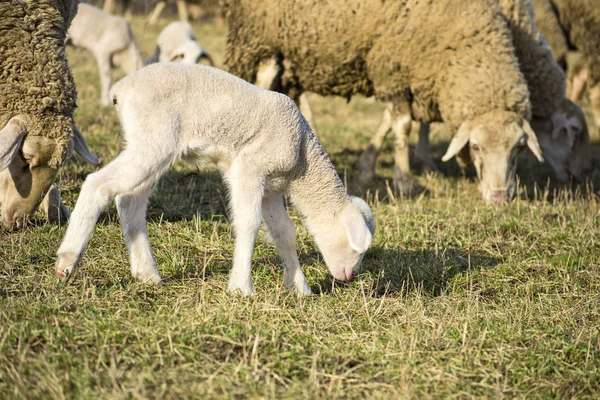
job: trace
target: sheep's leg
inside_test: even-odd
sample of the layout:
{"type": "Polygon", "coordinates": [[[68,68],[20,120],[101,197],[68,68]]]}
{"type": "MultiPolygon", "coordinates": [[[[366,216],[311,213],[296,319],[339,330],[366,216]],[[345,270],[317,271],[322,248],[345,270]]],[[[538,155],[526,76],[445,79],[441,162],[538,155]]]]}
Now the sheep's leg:
{"type": "Polygon", "coordinates": [[[288,289],[295,289],[301,295],[310,295],[312,292],[301,269],[297,254],[296,243],[295,226],[284,208],[283,195],[264,199],[262,205],[262,212],[264,220],[270,235],[275,245],[276,249],[284,264],[285,269],[284,276],[284,286],[288,289]]]}
{"type": "Polygon", "coordinates": [[[96,57],[99,69],[101,84],[101,103],[104,105],[110,105],[109,92],[111,85],[111,55],[102,53],[96,55],[96,57]]]}
{"type": "Polygon", "coordinates": [[[400,191],[404,195],[410,195],[416,188],[410,169],[409,160],[409,146],[408,139],[411,131],[412,121],[410,113],[403,110],[398,110],[398,112],[393,114],[392,130],[394,131],[395,137],[394,145],[395,151],[394,184],[395,188],[400,191]]]}
{"type": "Polygon", "coordinates": [[[261,209],[264,189],[262,181],[258,179],[260,174],[251,173],[253,162],[243,162],[238,158],[224,176],[230,188],[230,204],[233,215],[232,223],[235,235],[235,245],[232,269],[229,277],[228,290],[233,292],[239,289],[244,296],[253,295],[253,287],[251,277],[251,267],[254,245],[261,222],[261,209]]]}
{"type": "Polygon", "coordinates": [[[179,20],[184,22],[188,22],[188,12],[186,2],[185,0],[176,0],[176,2],[178,13],[179,20]]]}
{"type": "Polygon", "coordinates": [[[367,148],[362,153],[357,163],[358,173],[358,182],[362,185],[369,185],[376,177],[376,161],[384,140],[387,134],[392,129],[392,113],[393,107],[391,103],[389,103],[385,110],[381,121],[374,136],[371,139],[367,148]]]}
{"type": "Polygon", "coordinates": [[[103,11],[107,13],[112,14],[114,13],[116,0],[105,0],[103,7],[103,11]]]}
{"type": "Polygon", "coordinates": [[[600,132],[600,82],[593,87],[589,91],[589,97],[590,101],[597,132],[600,132]]]}
{"type": "Polygon", "coordinates": [[[126,19],[130,20],[133,18],[133,14],[131,4],[131,0],[123,0],[123,14],[126,19]]]}
{"type": "Polygon", "coordinates": [[[298,98],[297,104],[299,109],[306,120],[314,131],[316,132],[316,127],[315,125],[313,112],[307,97],[307,95],[304,91],[298,98]]]}
{"type": "Polygon", "coordinates": [[[568,90],[568,95],[567,97],[573,101],[578,102],[581,98],[587,82],[588,78],[588,68],[586,64],[573,75],[570,84],[570,90],[568,90]]]}
{"type": "Polygon", "coordinates": [[[430,150],[430,144],[429,139],[430,127],[428,123],[420,123],[419,129],[419,133],[418,142],[415,153],[415,156],[421,164],[423,171],[428,172],[434,172],[438,170],[436,165],[433,160],[430,150]]]}
{"type": "Polygon", "coordinates": [[[151,24],[156,24],[158,21],[163,11],[166,7],[166,0],[162,0],[157,3],[157,4],[154,10],[151,15],[149,22],[151,24]]]}
{"type": "Polygon", "coordinates": [[[269,90],[276,90],[279,82],[278,81],[281,75],[282,71],[281,67],[275,58],[270,58],[260,62],[256,77],[255,85],[262,88],[269,90]]]}
{"type": "Polygon", "coordinates": [[[151,282],[155,284],[160,284],[161,278],[156,266],[155,260],[153,256],[146,228],[146,211],[149,197],[152,193],[152,187],[148,184],[142,184],[131,192],[116,196],[115,200],[130,258],[130,263],[132,275],[137,279],[143,282],[151,282]]]}
{"type": "Polygon", "coordinates": [[[41,204],[41,208],[47,218],[49,222],[54,223],[64,224],[68,219],[70,215],[69,211],[62,201],[58,190],[54,184],[52,186],[44,198],[41,204]]]}
{"type": "Polygon", "coordinates": [[[153,160],[149,165],[140,159],[140,155],[132,151],[125,150],[114,160],[97,172],[89,175],[82,186],[79,198],[73,211],[63,240],[57,252],[56,273],[60,276],[65,276],[73,273],[87,246],[100,213],[116,196],[129,193],[142,183],[149,184],[155,182],[158,178],[170,165],[171,158],[167,159],[168,153],[161,158],[150,153],[144,156],[153,160]]]}

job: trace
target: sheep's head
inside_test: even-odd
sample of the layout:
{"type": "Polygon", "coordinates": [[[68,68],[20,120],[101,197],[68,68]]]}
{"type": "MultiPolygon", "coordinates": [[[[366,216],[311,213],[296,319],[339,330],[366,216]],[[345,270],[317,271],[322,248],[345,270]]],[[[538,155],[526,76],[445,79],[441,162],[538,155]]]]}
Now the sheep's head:
{"type": "Polygon", "coordinates": [[[84,140],[77,128],[73,126],[73,138],[65,151],[61,151],[65,144],[60,141],[41,136],[27,135],[27,125],[26,118],[17,116],[12,118],[0,132],[0,205],[3,225],[12,229],[20,228],[37,209],[56,178],[59,168],[69,156],[73,148],[87,160],[96,163],[97,159],[90,153],[84,140]],[[55,156],[57,152],[61,154],[57,163],[55,156]]]}
{"type": "Polygon", "coordinates": [[[516,192],[516,170],[518,153],[527,146],[539,160],[543,161],[540,148],[535,134],[527,121],[510,112],[499,111],[489,113],[469,121],[463,122],[452,140],[447,151],[442,160],[447,161],[457,154],[466,163],[472,162],[476,169],[479,180],[480,190],[485,201],[492,204],[500,204],[513,199],[516,192]]]}
{"type": "Polygon", "coordinates": [[[365,253],[370,246],[375,227],[373,216],[369,207],[362,199],[351,196],[348,204],[335,216],[335,220],[329,228],[326,234],[315,236],[316,241],[328,267],[335,279],[343,281],[350,280],[358,273],[359,267],[365,253]]]}
{"type": "Polygon", "coordinates": [[[534,119],[531,123],[544,153],[544,158],[554,170],[557,178],[561,182],[568,182],[572,179],[579,182],[584,180],[591,166],[591,156],[590,139],[586,119],[582,110],[570,100],[565,98],[559,107],[549,119],[534,119]]]}

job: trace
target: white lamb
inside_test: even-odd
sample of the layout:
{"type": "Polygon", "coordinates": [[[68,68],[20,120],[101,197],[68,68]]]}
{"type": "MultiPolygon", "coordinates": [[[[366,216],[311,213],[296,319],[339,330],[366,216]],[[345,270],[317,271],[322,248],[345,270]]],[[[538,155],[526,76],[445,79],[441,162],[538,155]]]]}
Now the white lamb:
{"type": "Polygon", "coordinates": [[[190,24],[186,22],[172,22],[163,29],[158,37],[155,52],[152,57],[147,60],[146,64],[158,62],[175,61],[192,64],[198,63],[201,58],[206,58],[210,65],[214,65],[213,59],[207,51],[200,46],[190,24]]]}
{"type": "Polygon", "coordinates": [[[105,105],[110,104],[109,91],[111,84],[111,72],[114,67],[120,67],[128,74],[132,73],[143,66],[143,59],[140,51],[135,41],[129,24],[124,18],[106,13],[99,9],[88,4],[80,3],[78,7],[78,11],[68,31],[67,43],[77,47],[85,48],[93,53],[98,64],[101,82],[101,102],[105,105]]]}
{"type": "Polygon", "coordinates": [[[130,256],[132,274],[139,280],[160,283],[161,279],[156,267],[146,232],[145,210],[153,186],[177,159],[182,159],[200,168],[211,165],[216,166],[223,174],[230,191],[230,205],[233,216],[232,222],[236,236],[233,264],[228,286],[229,291],[239,290],[245,295],[252,295],[251,262],[255,240],[263,218],[285,267],[284,285],[305,295],[311,293],[299,263],[295,243],[295,228],[284,207],[283,195],[287,193],[303,216],[333,276],[340,281],[355,277],[364,254],[370,245],[375,227],[371,210],[363,200],[348,196],[341,181],[323,148],[292,100],[284,95],[259,88],[223,71],[211,67],[178,63],[159,63],[148,66],[118,82],[111,90],[111,97],[122,125],[127,145],[124,151],[103,169],[88,176],[83,185],[65,236],[57,253],[56,272],[61,277],[73,273],[85,250],[100,212],[115,198],[130,256]]]}

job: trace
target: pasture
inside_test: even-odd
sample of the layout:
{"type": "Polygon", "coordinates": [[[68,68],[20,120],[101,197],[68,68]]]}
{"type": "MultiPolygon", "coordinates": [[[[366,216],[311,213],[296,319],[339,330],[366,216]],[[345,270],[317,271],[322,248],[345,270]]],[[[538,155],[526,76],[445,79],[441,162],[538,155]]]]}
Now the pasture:
{"type": "MultiPolygon", "coordinates": [[[[378,123],[385,105],[363,98],[345,99],[310,96],[320,139],[350,191],[367,199],[375,215],[377,230],[358,277],[348,285],[333,282],[311,238],[294,212],[300,261],[315,295],[301,299],[283,289],[281,262],[262,232],[252,260],[256,296],[247,299],[225,291],[233,252],[233,233],[227,216],[227,194],[218,175],[177,164],[159,184],[148,211],[150,239],[164,283],[158,288],[135,282],[129,271],[127,252],[114,205],[102,214],[87,252],[73,279],[65,283],[54,276],[55,253],[66,229],[44,223],[41,214],[27,230],[0,233],[0,398],[447,398],[451,397],[522,398],[594,398],[600,390],[600,197],[600,137],[593,133],[594,169],[585,185],[556,186],[550,169],[524,151],[519,162],[520,186],[516,201],[496,209],[483,204],[473,175],[463,179],[454,160],[444,164],[439,161],[449,142],[449,133],[436,126],[431,138],[434,157],[442,173],[416,177],[429,190],[412,198],[401,198],[391,187],[393,160],[391,137],[386,144],[377,169],[381,179],[367,189],[352,185],[352,167],[378,123]]],[[[99,77],[92,54],[70,48],[68,58],[78,86],[78,108],[75,119],[103,166],[123,148],[114,109],[99,105],[99,77]]],[[[59,184],[65,202],[72,211],[85,175],[98,169],[74,158],[62,171],[59,184]]],[[[221,66],[227,28],[215,24],[194,25],[198,40],[221,66]]],[[[133,20],[134,35],[146,58],[153,53],[156,36],[168,21],[152,27],[140,18],[133,20]]]]}

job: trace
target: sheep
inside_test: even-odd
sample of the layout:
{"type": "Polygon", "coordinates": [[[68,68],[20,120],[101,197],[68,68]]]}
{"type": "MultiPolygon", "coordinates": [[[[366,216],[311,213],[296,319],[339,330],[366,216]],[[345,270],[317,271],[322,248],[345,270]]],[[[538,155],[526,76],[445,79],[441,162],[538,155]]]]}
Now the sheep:
{"type": "Polygon", "coordinates": [[[65,54],[64,41],[67,29],[76,11],[76,1],[62,0],[42,0],[34,2],[10,1],[0,1],[0,130],[0,201],[3,226],[12,229],[21,228],[41,204],[47,219],[51,222],[65,221],[69,212],[62,202],[57,188],[53,185],[59,169],[70,156],[74,149],[90,162],[97,162],[73,121],[73,113],[76,106],[76,87],[70,72],[65,54]]]}
{"type": "MultiPolygon", "coordinates": [[[[532,109],[532,126],[546,159],[554,170],[559,181],[566,182],[572,177],[579,181],[583,180],[591,164],[588,129],[584,114],[575,103],[565,98],[565,77],[561,68],[554,59],[550,49],[534,23],[533,8],[531,0],[498,0],[504,17],[511,32],[516,55],[519,61],[520,68],[527,81],[532,109]]],[[[386,134],[395,124],[392,118],[393,110],[389,104],[377,131],[359,160],[359,183],[369,183],[375,175],[376,158],[386,134]]],[[[421,124],[416,154],[427,170],[436,170],[429,151],[428,136],[428,124],[421,124]]],[[[408,159],[396,159],[398,164],[408,166],[408,159]]],[[[465,167],[469,160],[462,160],[461,165],[465,167]]]]}
{"type": "Polygon", "coordinates": [[[143,58],[133,36],[129,23],[121,17],[108,14],[97,8],[82,2],[68,32],[67,43],[77,47],[85,48],[93,53],[98,64],[101,82],[101,104],[110,105],[109,92],[111,84],[111,73],[114,66],[120,66],[128,75],[143,66],[143,58]]]}
{"type": "Polygon", "coordinates": [[[536,23],[539,23],[539,28],[544,36],[554,39],[549,43],[561,50],[554,55],[561,61],[562,57],[566,57],[566,51],[560,43],[560,38],[563,34],[566,41],[582,53],[585,64],[573,77],[569,97],[573,100],[578,100],[581,95],[586,84],[588,88],[588,92],[596,127],[600,132],[600,39],[600,5],[597,0],[533,0],[536,12],[536,23]],[[560,25],[554,22],[560,21],[560,25]]]}
{"type": "MultiPolygon", "coordinates": [[[[440,0],[435,3],[410,0],[405,2],[347,1],[342,8],[336,3],[326,3],[314,8],[309,0],[281,1],[275,6],[266,1],[228,0],[223,3],[228,26],[225,62],[230,72],[251,82],[255,80],[259,64],[273,58],[284,69],[281,77],[282,91],[296,100],[305,89],[323,95],[351,96],[358,93],[394,103],[397,138],[397,158],[407,159],[407,138],[413,118],[424,122],[443,121],[456,133],[444,158],[448,159],[456,155],[464,148],[473,155],[483,197],[489,203],[502,203],[513,197],[516,189],[515,167],[517,150],[526,145],[539,160],[543,160],[536,137],[528,122],[531,113],[527,85],[520,71],[512,46],[510,34],[496,2],[489,0],[463,2],[456,0],[440,0]]],[[[398,165],[395,171],[395,184],[408,192],[413,185],[408,165],[398,165]]]]}
{"type": "Polygon", "coordinates": [[[209,53],[200,46],[190,24],[186,22],[172,22],[162,30],[157,39],[157,43],[155,53],[146,61],[146,65],[156,62],[173,61],[177,61],[194,64],[199,62],[201,58],[206,58],[210,65],[214,65],[213,60],[209,53]]]}
{"type": "MultiPolygon", "coordinates": [[[[116,0],[105,0],[102,9],[105,13],[112,14],[115,12],[116,6],[116,0]]],[[[132,15],[131,6],[131,1],[129,0],[123,0],[122,2],[122,6],[123,14],[126,19],[131,19],[132,15]]]]}
{"type": "Polygon", "coordinates": [[[263,218],[285,267],[284,285],[302,295],[311,294],[296,254],[294,225],[284,210],[283,194],[287,194],[303,216],[335,280],[350,280],[356,274],[362,259],[371,242],[375,227],[372,214],[367,204],[361,199],[347,195],[340,179],[318,140],[294,104],[287,96],[259,88],[216,68],[179,63],[156,63],[124,78],[111,89],[111,97],[124,130],[126,148],[118,157],[102,169],[86,178],[63,240],[57,252],[56,272],[60,277],[72,274],[86,248],[100,212],[115,198],[130,255],[131,271],[137,279],[159,284],[161,280],[153,258],[145,226],[145,209],[154,184],[178,158],[200,168],[214,164],[222,173],[229,189],[233,228],[236,236],[232,270],[228,285],[230,291],[240,290],[244,295],[252,295],[251,261],[255,239],[263,218]]]}

